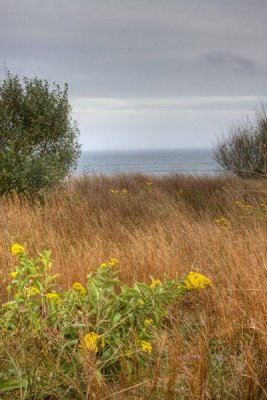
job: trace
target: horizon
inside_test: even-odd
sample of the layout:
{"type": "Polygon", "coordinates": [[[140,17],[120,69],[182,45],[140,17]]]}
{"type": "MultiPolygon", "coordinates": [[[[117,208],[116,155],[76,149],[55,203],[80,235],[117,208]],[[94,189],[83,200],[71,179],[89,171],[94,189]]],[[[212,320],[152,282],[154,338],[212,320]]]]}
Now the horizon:
{"type": "Polygon", "coordinates": [[[210,175],[221,172],[221,168],[215,159],[213,154],[212,149],[189,148],[185,149],[158,149],[116,150],[82,151],[81,155],[78,161],[77,169],[75,174],[78,175],[97,173],[111,175],[115,173],[138,173],[150,175],[162,175],[176,173],[199,175],[205,174],[210,175]]]}
{"type": "Polygon", "coordinates": [[[95,153],[106,153],[127,152],[164,152],[191,151],[213,151],[212,147],[189,147],[185,148],[141,148],[121,149],[81,149],[82,152],[95,153]]]}

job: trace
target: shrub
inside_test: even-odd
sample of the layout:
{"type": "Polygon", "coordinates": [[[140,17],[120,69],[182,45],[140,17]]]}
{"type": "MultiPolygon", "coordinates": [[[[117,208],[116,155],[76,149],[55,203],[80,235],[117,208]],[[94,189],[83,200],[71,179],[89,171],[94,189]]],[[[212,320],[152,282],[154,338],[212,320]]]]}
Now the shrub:
{"type": "Polygon", "coordinates": [[[0,194],[12,191],[33,193],[49,188],[62,181],[75,166],[80,152],[80,146],[77,141],[79,131],[76,124],[71,118],[71,109],[68,99],[68,88],[66,84],[63,91],[56,83],[49,87],[48,82],[37,78],[29,79],[25,77],[21,80],[7,72],[5,79],[0,82],[0,194]]]}
{"type": "Polygon", "coordinates": [[[165,278],[164,282],[151,278],[150,284],[136,282],[132,287],[119,280],[117,268],[118,260],[114,259],[102,264],[95,273],[88,275],[86,285],[76,281],[69,290],[59,291],[55,283],[57,276],[49,273],[51,266],[50,251],[44,251],[35,259],[30,259],[22,245],[14,244],[11,249],[13,254],[19,256],[19,264],[11,274],[11,279],[8,289],[10,300],[0,306],[0,335],[3,345],[0,349],[0,393],[21,389],[24,398],[31,398],[33,392],[40,394],[40,398],[48,398],[53,386],[55,398],[59,398],[64,393],[69,392],[71,398],[86,398],[78,392],[92,393],[95,385],[101,386],[103,381],[113,381],[124,368],[129,375],[137,370],[141,371],[157,353],[157,341],[166,325],[168,315],[177,299],[184,295],[187,291],[211,286],[211,281],[202,275],[192,272],[183,280],[165,278]],[[42,376],[41,381],[35,377],[42,376]],[[66,392],[66,383],[69,387],[66,392]]]}
{"type": "Polygon", "coordinates": [[[228,136],[218,140],[214,153],[216,161],[225,169],[232,172],[237,175],[244,178],[253,177],[253,178],[260,177],[267,178],[267,115],[263,105],[257,113],[254,125],[249,119],[247,122],[240,125],[233,126],[230,131],[228,136]]]}

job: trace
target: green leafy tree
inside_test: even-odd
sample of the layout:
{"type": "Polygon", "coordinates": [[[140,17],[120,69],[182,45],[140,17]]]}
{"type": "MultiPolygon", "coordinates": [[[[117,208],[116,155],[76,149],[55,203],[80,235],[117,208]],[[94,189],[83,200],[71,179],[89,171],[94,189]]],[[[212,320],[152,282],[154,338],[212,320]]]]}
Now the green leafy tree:
{"type": "Polygon", "coordinates": [[[50,188],[64,180],[69,173],[76,167],[78,158],[80,154],[80,146],[78,142],[79,130],[76,123],[71,116],[71,108],[68,98],[68,87],[66,83],[63,90],[57,84],[49,85],[47,81],[36,78],[30,79],[25,77],[21,79],[7,71],[5,78],[0,83],[0,195],[12,191],[28,193],[36,193],[50,188]]]}

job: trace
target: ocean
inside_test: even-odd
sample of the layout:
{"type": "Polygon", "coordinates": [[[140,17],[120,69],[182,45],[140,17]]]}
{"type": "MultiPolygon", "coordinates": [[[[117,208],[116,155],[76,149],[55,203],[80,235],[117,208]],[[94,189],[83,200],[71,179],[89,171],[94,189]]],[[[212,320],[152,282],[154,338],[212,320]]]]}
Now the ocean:
{"type": "Polygon", "coordinates": [[[158,175],[174,173],[184,174],[205,175],[214,175],[220,173],[221,168],[213,158],[213,153],[211,149],[182,149],[180,150],[161,150],[139,151],[83,151],[80,157],[77,169],[75,173],[77,175],[99,173],[110,175],[116,173],[142,173],[152,175],[158,175]]]}

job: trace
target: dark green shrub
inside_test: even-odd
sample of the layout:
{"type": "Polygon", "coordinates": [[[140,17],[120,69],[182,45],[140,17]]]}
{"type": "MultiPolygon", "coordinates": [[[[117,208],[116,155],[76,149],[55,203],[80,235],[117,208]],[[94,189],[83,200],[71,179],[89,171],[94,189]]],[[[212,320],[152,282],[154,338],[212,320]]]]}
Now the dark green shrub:
{"type": "Polygon", "coordinates": [[[54,83],[50,86],[47,81],[43,81],[37,78],[29,79],[24,77],[21,81],[18,76],[14,76],[7,72],[6,77],[0,83],[0,194],[12,191],[32,193],[47,189],[62,181],[76,165],[80,152],[80,146],[77,140],[79,131],[75,121],[71,117],[71,109],[68,98],[68,86],[64,85],[64,90],[54,83]]]}

